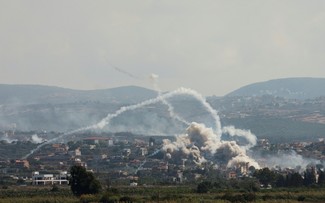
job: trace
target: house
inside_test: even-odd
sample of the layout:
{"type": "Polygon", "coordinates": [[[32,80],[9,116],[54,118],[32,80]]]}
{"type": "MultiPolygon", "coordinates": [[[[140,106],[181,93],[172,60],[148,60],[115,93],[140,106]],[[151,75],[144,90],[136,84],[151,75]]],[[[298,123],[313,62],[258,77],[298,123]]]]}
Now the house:
{"type": "Polygon", "coordinates": [[[29,161],[25,160],[16,160],[15,162],[15,166],[18,168],[22,169],[23,168],[27,168],[28,170],[30,166],[29,161]]]}
{"type": "Polygon", "coordinates": [[[87,137],[89,138],[84,138],[83,141],[84,144],[93,145],[97,145],[101,143],[106,144],[108,146],[113,146],[113,142],[112,138],[102,137],[87,137]]]}
{"type": "Polygon", "coordinates": [[[234,171],[232,171],[228,173],[228,179],[233,179],[237,177],[237,173],[234,171]]]}
{"type": "Polygon", "coordinates": [[[140,156],[144,156],[148,155],[148,149],[145,147],[141,147],[139,150],[139,154],[140,156]]]}
{"type": "Polygon", "coordinates": [[[81,156],[81,152],[80,148],[78,148],[72,151],[69,151],[69,155],[74,157],[79,156],[81,156]]]}
{"type": "Polygon", "coordinates": [[[59,184],[59,185],[63,184],[67,184],[69,183],[67,171],[63,171],[56,175],[52,174],[41,174],[37,171],[36,171],[32,173],[32,185],[44,185],[51,184],[49,185],[59,184]]]}

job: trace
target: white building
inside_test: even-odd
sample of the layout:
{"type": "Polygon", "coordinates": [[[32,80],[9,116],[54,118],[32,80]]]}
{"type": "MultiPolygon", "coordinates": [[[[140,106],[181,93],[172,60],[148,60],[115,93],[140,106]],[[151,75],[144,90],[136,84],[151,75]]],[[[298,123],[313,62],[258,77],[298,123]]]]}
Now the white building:
{"type": "Polygon", "coordinates": [[[49,185],[59,184],[59,185],[63,184],[67,184],[69,183],[67,171],[63,171],[56,175],[50,174],[41,174],[37,171],[36,171],[32,173],[32,185],[44,185],[51,184],[49,185]]]}

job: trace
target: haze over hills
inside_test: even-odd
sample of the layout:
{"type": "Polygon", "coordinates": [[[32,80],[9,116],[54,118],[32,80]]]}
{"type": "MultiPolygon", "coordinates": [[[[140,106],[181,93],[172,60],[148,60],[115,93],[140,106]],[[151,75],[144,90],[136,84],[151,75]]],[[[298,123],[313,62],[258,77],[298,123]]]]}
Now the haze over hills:
{"type": "Polygon", "coordinates": [[[138,102],[154,97],[158,94],[155,91],[140,87],[134,86],[129,86],[113,88],[109,89],[91,90],[77,90],[57,87],[40,85],[8,85],[2,84],[0,87],[0,104],[42,104],[46,103],[55,104],[59,104],[79,102],[90,101],[95,101],[109,103],[123,103],[127,104],[131,103],[138,102]]]}
{"type": "Polygon", "coordinates": [[[94,90],[76,90],[57,87],[38,85],[0,85],[0,129],[9,129],[13,126],[18,130],[22,130],[26,131],[33,130],[42,130],[63,132],[81,127],[90,125],[97,122],[108,114],[113,112],[122,106],[135,103],[158,96],[155,91],[140,87],[132,86],[114,88],[110,89],[94,90]]]}
{"type": "MultiPolygon", "coordinates": [[[[223,97],[208,97],[207,101],[220,113],[222,123],[229,125],[235,125],[244,129],[250,129],[258,137],[276,140],[286,137],[286,140],[308,138],[312,139],[325,136],[325,104],[324,95],[325,79],[305,78],[292,78],[288,79],[282,79],[252,84],[241,88],[223,97]]],[[[0,130],[16,129],[25,131],[38,130],[65,132],[94,124],[98,122],[103,118],[124,106],[131,105],[156,97],[158,92],[145,88],[132,86],[100,90],[75,90],[63,88],[37,85],[0,85],[0,130]]],[[[112,132],[118,132],[125,131],[137,133],[160,134],[172,134],[184,132],[185,126],[171,118],[167,106],[159,102],[132,111],[128,111],[113,119],[109,127],[103,129],[112,132]]],[[[187,121],[201,122],[213,127],[213,120],[196,99],[190,96],[178,95],[167,100],[173,105],[175,112],[187,121]]]]}
{"type": "MultiPolygon", "coordinates": [[[[107,103],[121,103],[128,104],[135,103],[152,98],[157,96],[157,91],[135,86],[129,86],[106,89],[94,90],[77,90],[51,86],[37,85],[12,85],[0,84],[0,104],[43,104],[47,103],[52,104],[62,104],[79,102],[92,101],[107,103]]],[[[269,95],[292,99],[312,99],[318,97],[325,96],[325,78],[288,78],[284,79],[277,79],[263,82],[255,83],[242,87],[224,96],[258,96],[269,95]]]]}
{"type": "Polygon", "coordinates": [[[282,97],[292,99],[310,99],[318,97],[325,96],[325,78],[287,78],[285,79],[277,79],[264,82],[254,83],[240,88],[226,95],[227,96],[255,96],[270,95],[282,97]]]}

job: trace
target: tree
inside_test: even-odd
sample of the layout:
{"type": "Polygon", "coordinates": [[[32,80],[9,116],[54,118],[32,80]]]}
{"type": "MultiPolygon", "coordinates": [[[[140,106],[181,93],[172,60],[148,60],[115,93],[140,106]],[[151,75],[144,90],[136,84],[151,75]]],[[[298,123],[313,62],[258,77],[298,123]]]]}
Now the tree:
{"type": "Polygon", "coordinates": [[[304,184],[305,186],[309,186],[315,184],[316,184],[316,175],[313,168],[311,169],[307,170],[309,169],[307,169],[304,174],[304,184]]]}
{"type": "Polygon", "coordinates": [[[259,170],[257,170],[255,171],[254,175],[260,182],[260,183],[264,185],[264,187],[267,187],[267,185],[272,183],[275,182],[276,178],[276,174],[268,168],[267,167],[259,170]]]}
{"type": "Polygon", "coordinates": [[[18,186],[19,185],[21,185],[25,184],[25,180],[24,180],[21,178],[20,177],[17,181],[18,186]]]}
{"type": "Polygon", "coordinates": [[[318,185],[323,186],[325,186],[325,172],[321,170],[319,170],[318,185]]]}
{"type": "Polygon", "coordinates": [[[290,174],[287,176],[287,186],[292,187],[299,187],[303,186],[304,179],[302,177],[299,173],[295,172],[296,173],[290,174]]]}
{"type": "Polygon", "coordinates": [[[73,142],[75,141],[70,141],[66,144],[68,145],[70,151],[75,150],[78,148],[80,148],[82,146],[82,142],[81,141],[73,142]]]}
{"type": "Polygon", "coordinates": [[[275,182],[276,187],[285,187],[286,185],[286,180],[284,176],[282,175],[277,175],[276,184],[275,182]]]}
{"type": "Polygon", "coordinates": [[[208,181],[204,181],[204,182],[199,183],[197,187],[197,193],[207,193],[209,190],[210,189],[213,187],[212,183],[208,181]]]}
{"type": "Polygon", "coordinates": [[[74,195],[79,196],[83,194],[95,194],[100,192],[101,188],[100,182],[95,178],[92,172],[86,171],[85,167],[79,166],[72,166],[70,169],[70,175],[71,173],[70,182],[70,186],[72,191],[74,195]]]}

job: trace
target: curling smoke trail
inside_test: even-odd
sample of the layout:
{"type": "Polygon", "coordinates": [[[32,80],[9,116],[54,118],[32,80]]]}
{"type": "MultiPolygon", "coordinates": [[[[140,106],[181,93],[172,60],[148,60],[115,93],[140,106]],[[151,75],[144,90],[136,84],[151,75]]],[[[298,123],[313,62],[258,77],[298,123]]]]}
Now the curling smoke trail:
{"type": "Polygon", "coordinates": [[[231,136],[236,136],[243,137],[248,141],[248,145],[247,143],[246,147],[248,149],[256,145],[257,142],[256,137],[255,135],[250,132],[250,130],[237,129],[233,126],[226,126],[222,128],[222,132],[225,133],[229,134],[231,136]]]}
{"type": "Polygon", "coordinates": [[[58,137],[51,139],[46,142],[45,142],[38,146],[25,156],[22,158],[25,159],[27,158],[31,155],[47,144],[52,143],[60,139],[75,133],[81,132],[86,130],[97,129],[101,129],[110,124],[110,121],[114,118],[127,111],[131,111],[148,105],[157,103],[172,97],[179,95],[189,95],[200,101],[207,111],[210,112],[213,117],[215,121],[217,135],[218,135],[220,140],[222,131],[221,130],[221,126],[220,119],[216,111],[211,107],[209,103],[207,103],[204,97],[197,92],[193,90],[185,88],[180,88],[176,90],[165,94],[159,95],[155,98],[144,101],[137,104],[122,107],[114,113],[112,114],[108,114],[106,117],[96,124],[86,127],[77,129],[63,134],[58,137]]]}
{"type": "Polygon", "coordinates": [[[137,172],[142,169],[143,165],[147,162],[146,159],[139,165],[140,166],[136,169],[135,174],[139,173],[137,172]]]}
{"type": "Polygon", "coordinates": [[[212,116],[215,121],[216,129],[218,135],[221,136],[222,131],[221,130],[221,126],[220,119],[216,111],[211,107],[209,103],[207,103],[204,97],[195,91],[190,89],[184,88],[180,88],[176,90],[162,95],[158,95],[158,97],[141,102],[137,104],[128,106],[122,107],[114,113],[109,115],[103,119],[98,123],[94,125],[93,124],[93,129],[101,129],[110,124],[111,119],[112,119],[127,111],[131,111],[148,105],[157,103],[172,97],[179,95],[189,95],[200,101],[206,110],[211,113],[212,116]]]}
{"type": "MultiPolygon", "coordinates": [[[[165,98],[162,98],[161,102],[165,105],[167,106],[169,114],[172,118],[186,125],[186,126],[190,125],[190,122],[187,121],[175,113],[174,108],[165,98]]],[[[159,76],[155,74],[151,74],[150,77],[150,78],[153,83],[154,89],[158,92],[158,96],[161,96],[162,94],[161,90],[160,89],[157,84],[159,76]]]]}

